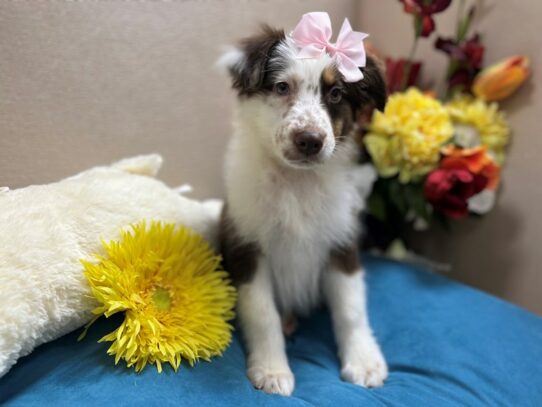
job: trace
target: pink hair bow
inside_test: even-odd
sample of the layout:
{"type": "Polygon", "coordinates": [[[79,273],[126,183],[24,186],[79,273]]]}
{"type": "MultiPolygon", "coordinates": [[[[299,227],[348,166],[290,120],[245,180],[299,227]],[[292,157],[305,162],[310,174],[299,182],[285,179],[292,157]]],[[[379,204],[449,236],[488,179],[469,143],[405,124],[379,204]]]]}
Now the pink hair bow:
{"type": "Polygon", "coordinates": [[[364,67],[366,63],[366,55],[363,40],[369,35],[365,33],[353,31],[348,19],[345,18],[335,44],[330,42],[332,31],[330,18],[327,12],[312,12],[303,15],[300,21],[292,32],[291,36],[295,43],[300,49],[298,58],[317,58],[326,52],[334,59],[339,71],[344,77],[347,82],[355,82],[363,79],[363,75],[358,67],[364,67]]]}

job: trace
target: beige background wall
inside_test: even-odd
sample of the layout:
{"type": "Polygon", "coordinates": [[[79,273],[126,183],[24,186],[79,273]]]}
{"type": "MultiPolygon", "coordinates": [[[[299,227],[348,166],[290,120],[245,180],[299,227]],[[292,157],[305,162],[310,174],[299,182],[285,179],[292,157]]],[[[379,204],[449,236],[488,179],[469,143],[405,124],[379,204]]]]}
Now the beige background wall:
{"type": "MultiPolygon", "coordinates": [[[[372,41],[385,52],[401,55],[407,52],[410,20],[401,14],[401,8],[396,0],[255,0],[101,1],[29,1],[0,1],[0,186],[20,187],[33,183],[49,182],[97,164],[107,163],[126,156],[156,151],[166,159],[161,178],[173,186],[186,182],[193,183],[198,197],[220,196],[222,192],[221,172],[223,149],[228,136],[232,97],[227,80],[213,66],[222,45],[253,31],[259,20],[291,29],[304,11],[329,10],[337,28],[344,16],[349,16],[354,25],[372,34],[372,41]]],[[[541,74],[542,55],[538,27],[542,4],[536,0],[484,1],[490,8],[480,25],[488,45],[487,60],[494,60],[517,52],[532,55],[536,78],[505,106],[516,133],[505,175],[505,187],[497,209],[482,221],[466,222],[458,226],[452,236],[438,234],[420,238],[419,244],[435,257],[454,263],[454,276],[512,300],[542,314],[542,275],[538,264],[542,262],[542,250],[538,250],[542,225],[539,214],[542,192],[538,176],[542,175],[542,130],[537,114],[542,108],[541,74]]],[[[428,71],[439,72],[446,60],[426,46],[422,52],[429,57],[428,71]]],[[[439,26],[450,29],[454,12],[438,20],[439,26]]]]}
{"type": "Polygon", "coordinates": [[[206,197],[222,195],[222,155],[229,132],[232,94],[228,80],[214,65],[220,54],[221,47],[253,32],[262,21],[292,29],[302,13],[317,9],[328,9],[337,24],[342,16],[357,16],[356,0],[251,0],[230,0],[126,1],[122,0],[44,1],[32,0],[17,2],[0,0],[0,184],[16,187],[52,181],[99,163],[107,163],[125,156],[156,151],[164,156],[166,163],[160,176],[172,186],[188,181],[195,186],[197,196],[206,197]]]}

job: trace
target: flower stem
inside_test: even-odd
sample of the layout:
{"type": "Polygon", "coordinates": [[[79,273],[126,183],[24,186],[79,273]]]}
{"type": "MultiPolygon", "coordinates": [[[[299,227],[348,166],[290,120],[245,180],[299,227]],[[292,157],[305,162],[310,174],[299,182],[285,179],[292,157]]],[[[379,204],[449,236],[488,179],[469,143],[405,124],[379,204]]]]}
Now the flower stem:
{"type": "MultiPolygon", "coordinates": [[[[470,27],[472,17],[471,12],[465,12],[466,0],[460,0],[457,17],[457,24],[456,28],[455,41],[458,46],[465,40],[467,34],[470,27]]],[[[459,67],[459,61],[450,55],[446,77],[446,81],[449,83],[450,80],[459,67]]],[[[448,84],[446,91],[445,99],[450,99],[453,95],[453,88],[452,90],[448,84]]]]}
{"type": "Polygon", "coordinates": [[[460,2],[458,10],[457,20],[456,37],[459,41],[459,33],[460,33],[463,20],[465,5],[465,0],[460,0],[460,2]]]}
{"type": "Polygon", "coordinates": [[[406,62],[404,71],[400,87],[401,91],[404,91],[408,85],[411,73],[414,57],[416,53],[417,48],[420,36],[417,32],[415,35],[414,41],[412,45],[406,62]]]}

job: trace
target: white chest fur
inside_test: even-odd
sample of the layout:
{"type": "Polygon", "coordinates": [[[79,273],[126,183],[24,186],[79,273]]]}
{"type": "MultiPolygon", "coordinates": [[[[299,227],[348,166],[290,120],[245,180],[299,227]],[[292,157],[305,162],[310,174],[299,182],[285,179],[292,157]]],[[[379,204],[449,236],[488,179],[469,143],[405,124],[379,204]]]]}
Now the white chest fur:
{"type": "Polygon", "coordinates": [[[352,171],[354,167],[347,153],[336,157],[317,170],[286,169],[253,150],[247,155],[246,146],[234,138],[228,151],[226,170],[226,181],[229,212],[242,237],[258,243],[264,255],[272,277],[275,298],[282,312],[294,311],[298,313],[305,313],[319,301],[321,274],[327,262],[330,250],[335,246],[349,243],[355,236],[358,228],[357,213],[361,209],[362,201],[352,171]]]}

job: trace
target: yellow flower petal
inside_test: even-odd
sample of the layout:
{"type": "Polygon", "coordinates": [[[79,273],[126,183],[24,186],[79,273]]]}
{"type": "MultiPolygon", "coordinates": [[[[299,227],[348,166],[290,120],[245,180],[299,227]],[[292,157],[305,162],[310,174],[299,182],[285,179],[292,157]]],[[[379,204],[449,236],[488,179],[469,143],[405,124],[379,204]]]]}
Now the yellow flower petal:
{"type": "Polygon", "coordinates": [[[479,134],[481,145],[488,147],[489,151],[495,158],[496,163],[500,165],[504,163],[505,154],[504,150],[509,142],[510,134],[510,128],[504,116],[498,109],[497,104],[493,103],[489,104],[480,99],[476,99],[470,96],[460,95],[446,105],[454,125],[466,125],[471,126],[477,130],[479,134]]]}
{"type": "Polygon", "coordinates": [[[221,355],[231,340],[232,326],[227,322],[234,317],[233,309],[236,299],[235,289],[231,286],[226,273],[219,268],[220,260],[200,235],[187,228],[154,222],[147,227],[145,223],[141,223],[122,233],[119,242],[102,242],[106,256],[96,256],[97,263],[82,261],[91,291],[100,304],[93,312],[107,316],[120,312],[125,312],[125,318],[120,327],[99,340],[113,342],[106,353],[115,356],[115,365],[123,358],[129,368],[133,366],[137,372],[142,371],[147,364],[155,364],[160,373],[167,362],[177,371],[183,358],[191,365],[201,358],[206,359],[213,356],[221,355]]]}
{"type": "Polygon", "coordinates": [[[438,165],[440,147],[452,137],[453,129],[448,112],[439,101],[430,96],[422,94],[419,90],[412,88],[403,93],[398,93],[390,96],[384,112],[375,112],[372,121],[369,132],[364,139],[365,145],[381,177],[390,177],[399,174],[399,180],[404,183],[419,179],[438,165]]]}

